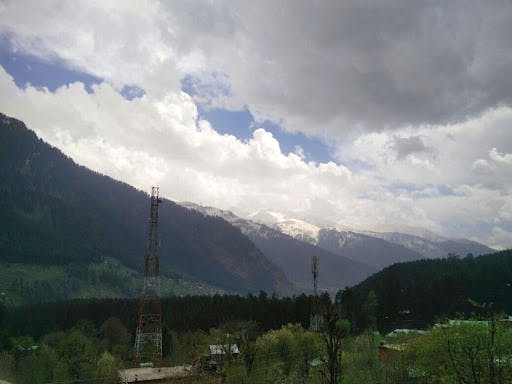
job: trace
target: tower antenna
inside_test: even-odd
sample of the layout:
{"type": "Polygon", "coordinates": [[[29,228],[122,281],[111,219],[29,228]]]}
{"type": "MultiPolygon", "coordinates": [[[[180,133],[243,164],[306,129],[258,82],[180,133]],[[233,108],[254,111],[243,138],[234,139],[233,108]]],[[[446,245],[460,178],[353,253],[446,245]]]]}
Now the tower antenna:
{"type": "Polygon", "coordinates": [[[318,266],[319,260],[318,262],[318,258],[316,255],[312,257],[311,266],[311,270],[313,278],[313,285],[315,299],[317,296],[317,292],[318,272],[318,266]]]}
{"type": "Polygon", "coordinates": [[[143,292],[139,299],[138,316],[134,348],[135,350],[134,362],[138,365],[143,364],[158,366],[162,366],[162,322],[160,288],[159,251],[158,228],[158,206],[161,201],[158,187],[152,187],[150,205],[149,230],[148,235],[147,250],[145,255],[144,272],[144,281],[143,292]]]}
{"type": "Polygon", "coordinates": [[[318,256],[314,255],[311,260],[311,271],[313,279],[313,297],[311,309],[310,328],[315,331],[318,331],[320,327],[319,305],[318,292],[318,285],[317,287],[319,273],[318,268],[319,261],[318,256]]]}

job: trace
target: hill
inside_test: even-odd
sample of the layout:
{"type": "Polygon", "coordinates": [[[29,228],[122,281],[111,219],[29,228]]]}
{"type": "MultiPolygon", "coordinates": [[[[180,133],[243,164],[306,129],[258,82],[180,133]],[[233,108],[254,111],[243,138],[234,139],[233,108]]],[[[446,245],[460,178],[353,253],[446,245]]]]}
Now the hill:
{"type": "Polygon", "coordinates": [[[437,319],[444,317],[454,317],[457,313],[468,314],[476,309],[472,302],[492,304],[495,310],[512,313],[512,249],[478,257],[468,256],[464,258],[451,257],[443,259],[423,260],[396,264],[386,268],[357,285],[338,293],[335,299],[342,302],[346,312],[358,327],[364,329],[371,319],[374,315],[378,326],[382,329],[420,327],[430,324],[437,319]],[[375,314],[368,313],[368,295],[372,290],[375,294],[377,304],[375,314]]]}
{"type": "MultiPolygon", "coordinates": [[[[43,142],[20,121],[0,114],[0,262],[4,264],[51,267],[55,266],[80,267],[82,271],[91,264],[100,264],[109,258],[119,261],[121,265],[131,270],[141,271],[146,242],[148,207],[148,195],[130,186],[76,164],[58,150],[43,142]]],[[[221,291],[245,292],[263,290],[270,292],[289,292],[291,286],[280,269],[265,257],[239,229],[220,218],[207,216],[180,206],[165,199],[160,209],[161,267],[163,279],[178,278],[204,283],[221,291]]],[[[88,285],[87,274],[75,274],[77,285],[88,285]]]]}

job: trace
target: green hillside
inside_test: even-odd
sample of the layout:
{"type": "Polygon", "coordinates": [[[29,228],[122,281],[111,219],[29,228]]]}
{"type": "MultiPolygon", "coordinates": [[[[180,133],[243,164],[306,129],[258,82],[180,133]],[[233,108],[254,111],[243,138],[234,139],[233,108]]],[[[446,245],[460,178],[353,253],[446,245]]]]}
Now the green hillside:
{"type": "Polygon", "coordinates": [[[422,327],[444,317],[452,317],[458,314],[467,315],[476,310],[472,302],[492,304],[495,310],[512,314],[512,249],[478,257],[469,256],[462,258],[452,257],[444,259],[426,260],[395,264],[375,274],[356,286],[339,292],[335,298],[342,303],[345,311],[357,328],[365,329],[374,317],[380,329],[422,327]],[[375,294],[376,302],[375,311],[370,310],[368,295],[372,290],[375,294]]]}
{"type": "MultiPolygon", "coordinates": [[[[103,261],[89,264],[51,265],[46,265],[15,263],[0,263],[0,301],[7,305],[14,305],[37,302],[85,298],[121,298],[136,297],[140,292],[143,282],[141,273],[122,265],[118,260],[106,257],[103,261]]],[[[227,291],[194,279],[168,273],[161,278],[161,292],[163,296],[197,294],[205,294],[222,293],[227,291]]]]}

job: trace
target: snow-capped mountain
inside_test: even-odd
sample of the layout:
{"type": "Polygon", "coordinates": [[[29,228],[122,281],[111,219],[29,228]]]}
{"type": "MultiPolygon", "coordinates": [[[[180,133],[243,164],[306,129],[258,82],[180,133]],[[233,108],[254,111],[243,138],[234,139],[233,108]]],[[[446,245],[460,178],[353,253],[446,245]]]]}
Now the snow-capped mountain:
{"type": "Polygon", "coordinates": [[[337,227],[321,227],[283,213],[262,211],[254,215],[255,222],[261,217],[273,217],[268,222],[272,227],[299,240],[307,242],[341,255],[361,261],[378,268],[389,265],[391,263],[403,261],[409,261],[421,258],[441,258],[452,254],[464,256],[470,253],[476,255],[495,252],[490,248],[477,242],[466,239],[453,239],[447,238],[422,228],[406,228],[407,233],[399,232],[383,232],[363,231],[337,227]],[[393,249],[383,243],[376,242],[371,239],[379,239],[391,244],[398,245],[403,248],[393,249]],[[368,248],[365,254],[360,254],[354,250],[359,247],[368,248]],[[378,254],[372,254],[373,246],[382,247],[378,254]],[[403,247],[413,253],[404,252],[403,247]]]}
{"type": "Polygon", "coordinates": [[[477,255],[493,251],[481,244],[464,239],[448,239],[430,232],[420,232],[425,234],[426,238],[411,234],[396,232],[381,233],[368,231],[364,232],[341,228],[322,227],[288,214],[269,211],[259,211],[242,218],[229,211],[190,203],[179,203],[187,208],[199,211],[206,215],[221,217],[239,228],[243,234],[249,237],[267,258],[279,266],[284,272],[287,278],[302,292],[309,291],[311,287],[310,264],[312,255],[317,255],[320,260],[320,288],[333,292],[347,285],[355,284],[376,271],[394,263],[411,261],[426,258],[440,258],[452,253],[465,256],[468,252],[477,255]]]}
{"type": "Polygon", "coordinates": [[[396,232],[386,232],[382,233],[376,232],[365,232],[367,235],[383,239],[390,242],[401,245],[409,249],[414,250],[422,255],[426,258],[439,258],[446,257],[450,254],[461,256],[466,256],[467,254],[480,255],[495,252],[494,250],[480,243],[466,239],[451,239],[443,237],[439,235],[433,234],[427,237],[422,237],[412,234],[396,232]]]}
{"type": "MultiPolygon", "coordinates": [[[[312,256],[316,255],[319,259],[319,288],[334,293],[346,286],[350,286],[356,284],[378,270],[363,263],[329,251],[291,236],[267,225],[241,218],[229,211],[208,207],[201,206],[193,203],[179,203],[183,206],[199,211],[206,215],[220,217],[238,227],[242,233],[249,237],[257,247],[270,260],[280,267],[284,272],[288,280],[294,284],[299,292],[311,292],[312,286],[310,269],[312,256]]],[[[305,226],[309,234],[314,234],[314,226],[305,226]]],[[[266,218],[272,217],[272,215],[259,215],[266,218]]],[[[280,218],[285,219],[284,215],[280,218]]]]}
{"type": "Polygon", "coordinates": [[[283,233],[302,241],[312,244],[317,244],[320,228],[317,226],[298,219],[283,219],[285,220],[276,223],[271,226],[283,233]]]}
{"type": "Polygon", "coordinates": [[[267,225],[271,226],[282,221],[286,220],[286,215],[282,214],[282,213],[264,210],[260,210],[250,214],[245,217],[248,220],[267,225]]]}

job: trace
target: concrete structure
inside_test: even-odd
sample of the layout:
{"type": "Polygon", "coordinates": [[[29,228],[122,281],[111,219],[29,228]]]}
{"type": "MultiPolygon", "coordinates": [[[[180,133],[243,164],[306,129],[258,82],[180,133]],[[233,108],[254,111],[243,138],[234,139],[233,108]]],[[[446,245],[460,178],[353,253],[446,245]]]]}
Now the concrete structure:
{"type": "Polygon", "coordinates": [[[185,366],[167,367],[153,368],[149,367],[124,369],[119,371],[119,374],[122,384],[132,383],[151,383],[166,382],[170,379],[177,379],[186,377],[191,375],[191,365],[185,366]]]}

